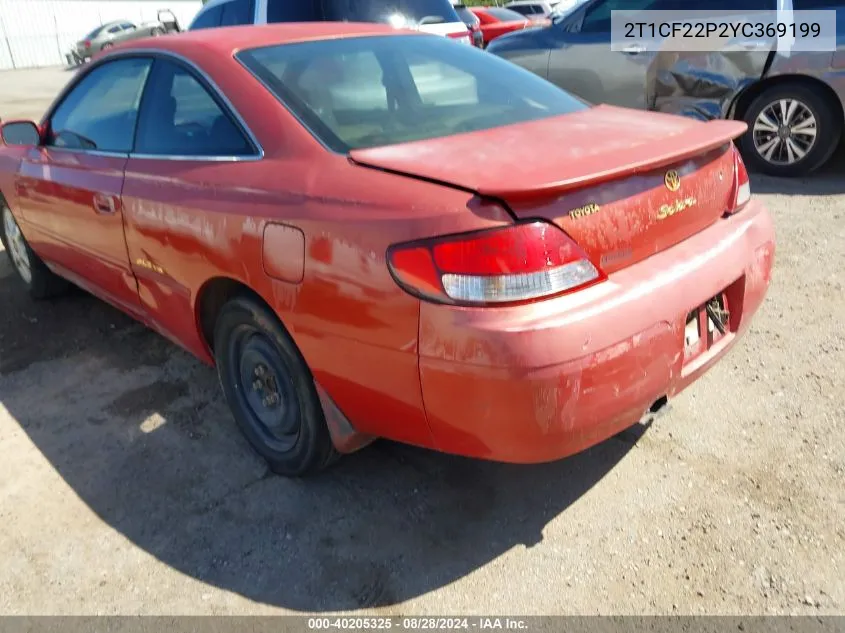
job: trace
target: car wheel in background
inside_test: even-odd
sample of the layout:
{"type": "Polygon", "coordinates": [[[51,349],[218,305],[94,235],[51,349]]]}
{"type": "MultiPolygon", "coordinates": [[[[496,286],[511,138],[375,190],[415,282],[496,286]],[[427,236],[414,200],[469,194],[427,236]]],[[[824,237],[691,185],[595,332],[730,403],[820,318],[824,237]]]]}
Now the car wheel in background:
{"type": "Polygon", "coordinates": [[[164,34],[164,31],[160,28],[154,28],[151,32],[151,36],[156,37],[160,36],[164,34]]]}
{"type": "Polygon", "coordinates": [[[32,250],[27,243],[9,207],[0,198],[0,238],[15,271],[26,287],[31,297],[35,299],[45,299],[59,294],[67,288],[68,283],[54,274],[32,250]]]}
{"type": "Polygon", "coordinates": [[[744,117],[749,129],[740,140],[740,147],[747,164],[754,170],[774,176],[792,177],[806,175],[820,168],[833,154],[840,140],[842,129],[841,117],[825,94],[808,86],[796,83],[778,85],[766,90],[751,103],[744,117]]]}
{"type": "Polygon", "coordinates": [[[293,341],[274,313],[258,300],[244,296],[230,300],[222,309],[215,324],[214,350],[217,369],[224,395],[240,428],[251,445],[268,463],[272,471],[280,475],[299,476],[316,472],[326,467],[338,457],[333,445],[311,373],[293,341]]]}
{"type": "Polygon", "coordinates": [[[113,43],[109,42],[105,42],[101,47],[101,51],[112,47],[113,45],[113,43]]]}

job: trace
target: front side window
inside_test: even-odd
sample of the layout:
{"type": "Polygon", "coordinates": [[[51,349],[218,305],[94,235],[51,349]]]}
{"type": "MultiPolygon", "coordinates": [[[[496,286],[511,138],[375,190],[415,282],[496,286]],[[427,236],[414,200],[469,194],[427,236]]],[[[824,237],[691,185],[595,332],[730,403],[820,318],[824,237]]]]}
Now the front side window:
{"type": "Polygon", "coordinates": [[[108,62],[95,68],[82,78],[57,108],[50,119],[51,134],[46,145],[72,149],[84,149],[126,153],[131,151],[141,94],[152,63],[151,59],[139,58],[130,58],[108,62]]]}
{"type": "Polygon", "coordinates": [[[250,70],[330,148],[339,152],[439,137],[540,119],[581,110],[589,106],[535,75],[509,62],[471,47],[457,47],[446,38],[432,35],[398,35],[328,40],[281,45],[243,51],[236,56],[250,70]]]}
{"type": "Polygon", "coordinates": [[[157,60],[150,77],[139,122],[135,153],[148,155],[190,157],[241,156],[254,154],[255,150],[226,110],[188,69],[179,64],[164,60],[157,60]]]}
{"type": "Polygon", "coordinates": [[[133,30],[136,28],[134,24],[130,23],[125,23],[121,24],[121,29],[126,30],[133,30]]]}

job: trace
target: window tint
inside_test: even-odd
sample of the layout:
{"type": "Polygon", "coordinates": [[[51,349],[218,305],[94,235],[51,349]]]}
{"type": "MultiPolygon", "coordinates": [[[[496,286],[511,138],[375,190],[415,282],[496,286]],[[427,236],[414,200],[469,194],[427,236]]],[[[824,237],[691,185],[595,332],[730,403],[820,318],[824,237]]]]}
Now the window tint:
{"type": "Polygon", "coordinates": [[[320,7],[320,0],[298,0],[294,3],[289,0],[267,0],[267,23],[290,22],[325,21],[322,9],[320,7]]]}
{"type": "MultiPolygon", "coordinates": [[[[592,32],[611,33],[611,11],[656,11],[679,10],[686,8],[692,8],[692,5],[679,5],[683,0],[600,0],[587,9],[581,26],[581,32],[592,32]]],[[[697,10],[707,8],[700,3],[693,7],[697,10]]]]}
{"type": "Polygon", "coordinates": [[[824,10],[845,9],[845,0],[793,0],[793,10],[824,10]]]}
{"type": "Polygon", "coordinates": [[[135,26],[131,23],[126,22],[128,23],[123,23],[120,25],[122,30],[134,30],[135,26]]]}
{"type": "Polygon", "coordinates": [[[581,101],[533,74],[509,62],[472,47],[458,47],[442,36],[390,36],[338,39],[282,45],[244,51],[236,56],[327,145],[340,153],[353,148],[370,147],[444,136],[555,116],[587,108],[581,101]]]}
{"type": "Polygon", "coordinates": [[[131,151],[141,93],[152,62],[148,59],[133,58],[112,61],[95,68],[81,79],[55,111],[50,121],[52,135],[47,144],[57,147],[122,152],[131,151]]]}
{"type": "Polygon", "coordinates": [[[144,99],[138,130],[135,151],[140,154],[171,156],[232,156],[253,155],[255,151],[240,129],[224,109],[192,73],[182,65],[159,59],[155,64],[144,99]]]}
{"type": "Polygon", "coordinates": [[[108,28],[107,32],[111,34],[114,34],[120,32],[123,28],[119,25],[115,25],[115,26],[108,28]]]}
{"type": "Polygon", "coordinates": [[[543,8],[536,5],[514,5],[507,8],[525,16],[540,14],[544,13],[543,8]]]}
{"type": "Polygon", "coordinates": [[[500,21],[520,21],[524,19],[524,16],[512,10],[504,8],[491,8],[486,8],[486,12],[493,17],[500,21]]]}
{"type": "Polygon", "coordinates": [[[189,28],[189,30],[220,27],[222,8],[218,5],[211,8],[201,11],[189,28]]]}
{"type": "Polygon", "coordinates": [[[230,26],[252,24],[254,21],[254,0],[233,0],[222,5],[222,12],[220,26],[230,26]]]}

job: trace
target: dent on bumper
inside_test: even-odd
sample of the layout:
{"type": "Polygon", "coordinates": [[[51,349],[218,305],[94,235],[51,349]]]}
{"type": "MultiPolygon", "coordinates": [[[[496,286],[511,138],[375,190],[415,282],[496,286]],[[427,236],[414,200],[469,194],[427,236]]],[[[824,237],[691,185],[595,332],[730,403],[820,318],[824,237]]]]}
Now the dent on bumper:
{"type": "Polygon", "coordinates": [[[439,450],[501,461],[540,462],[568,456],[614,435],[637,421],[657,399],[678,393],[720,359],[742,334],[764,298],[771,278],[774,250],[774,229],[769,215],[759,202],[753,201],[742,213],[720,222],[680,244],[611,276],[608,282],[574,295],[526,306],[491,310],[465,309],[423,304],[421,309],[420,370],[425,409],[436,445],[439,450]],[[684,326],[688,312],[728,287],[735,296],[730,334],[703,356],[690,363],[684,363],[684,326]]]}

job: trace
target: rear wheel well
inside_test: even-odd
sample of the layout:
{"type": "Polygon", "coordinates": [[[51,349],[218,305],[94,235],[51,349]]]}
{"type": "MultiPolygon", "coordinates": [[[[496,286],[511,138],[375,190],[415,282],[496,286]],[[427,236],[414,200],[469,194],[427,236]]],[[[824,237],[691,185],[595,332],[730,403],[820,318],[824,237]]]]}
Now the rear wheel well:
{"type": "Polygon", "coordinates": [[[230,278],[218,277],[207,281],[201,290],[197,303],[197,317],[202,337],[208,349],[214,354],[214,331],[218,316],[223,306],[232,299],[239,296],[249,297],[263,304],[272,310],[265,300],[256,292],[243,283],[230,278]]]}
{"type": "Polygon", "coordinates": [[[770,88],[792,84],[801,85],[818,91],[837,113],[840,119],[845,119],[842,104],[835,91],[824,81],[805,75],[781,75],[762,80],[753,84],[739,94],[732,106],[732,119],[743,119],[754,100],[770,88]]]}

